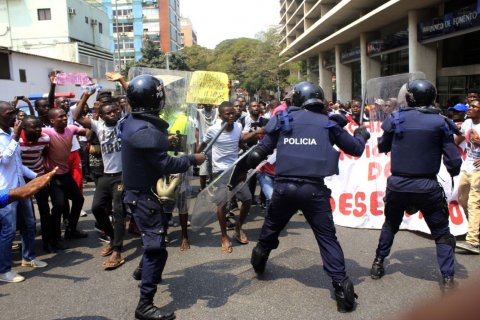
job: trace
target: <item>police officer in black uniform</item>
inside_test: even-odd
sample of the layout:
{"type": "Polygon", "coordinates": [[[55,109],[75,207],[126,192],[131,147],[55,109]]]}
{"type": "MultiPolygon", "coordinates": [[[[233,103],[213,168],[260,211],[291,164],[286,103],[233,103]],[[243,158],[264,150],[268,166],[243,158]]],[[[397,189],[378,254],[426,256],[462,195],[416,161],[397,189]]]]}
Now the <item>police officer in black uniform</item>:
{"type": "Polygon", "coordinates": [[[391,152],[391,174],[387,182],[385,210],[385,221],[382,227],[376,254],[371,270],[371,278],[380,279],[385,273],[383,264],[385,258],[389,255],[395,235],[398,231],[405,211],[410,212],[421,211],[435,241],[437,250],[437,258],[443,279],[441,287],[443,291],[450,290],[454,287],[454,257],[455,239],[449,229],[449,214],[444,192],[436,177],[440,168],[441,160],[443,154],[443,162],[452,177],[459,174],[462,161],[454,141],[453,134],[457,129],[454,123],[438,114],[439,110],[431,107],[436,97],[436,89],[433,84],[426,80],[413,80],[406,83],[406,101],[408,106],[401,107],[399,111],[393,113],[383,121],[382,127],[384,134],[379,140],[378,148],[380,152],[391,152]]]}
{"type": "MultiPolygon", "coordinates": [[[[343,251],[337,239],[330,203],[331,191],[324,185],[324,178],[338,173],[339,152],[333,148],[334,143],[349,155],[361,156],[370,135],[364,127],[357,129],[353,137],[337,123],[338,119],[332,121],[326,114],[323,89],[309,82],[300,82],[294,86],[291,105],[288,109],[279,113],[270,120],[265,128],[266,136],[251,152],[246,162],[246,167],[254,167],[276,148],[277,149],[274,193],[263,225],[258,243],[252,252],[251,263],[256,273],[263,274],[271,250],[277,248],[279,244],[278,238],[280,233],[297,210],[302,210],[314,233],[319,246],[326,273],[332,278],[339,312],[348,312],[353,310],[356,296],[352,282],[346,275],[343,251]]],[[[345,118],[343,125],[349,122],[345,118]]]]}
{"type": "Polygon", "coordinates": [[[143,261],[143,269],[141,273],[140,300],[135,312],[136,319],[175,319],[175,313],[165,314],[152,303],[169,253],[166,252],[164,227],[167,221],[161,205],[154,192],[154,188],[158,179],[165,175],[184,172],[192,165],[200,165],[205,159],[205,155],[197,154],[179,157],[171,157],[166,153],[169,147],[168,136],[168,124],[163,120],[159,118],[159,112],[163,109],[165,101],[165,91],[162,81],[150,75],[140,75],[131,80],[127,89],[127,99],[132,111],[119,124],[120,135],[122,140],[122,157],[124,193],[124,202],[130,209],[141,232],[144,249],[143,261]]]}

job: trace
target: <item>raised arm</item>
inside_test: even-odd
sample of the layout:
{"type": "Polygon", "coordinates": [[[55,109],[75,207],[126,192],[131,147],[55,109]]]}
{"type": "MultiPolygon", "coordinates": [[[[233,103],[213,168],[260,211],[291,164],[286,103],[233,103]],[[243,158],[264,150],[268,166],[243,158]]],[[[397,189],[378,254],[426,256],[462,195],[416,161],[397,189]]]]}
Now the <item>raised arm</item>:
{"type": "Polygon", "coordinates": [[[55,96],[56,80],[56,76],[53,72],[49,75],[50,85],[50,86],[48,98],[48,102],[50,106],[50,108],[54,108],[55,104],[54,105],[55,100],[55,96]]]}
{"type": "Polygon", "coordinates": [[[84,127],[90,129],[91,127],[91,120],[89,117],[85,117],[82,112],[86,103],[90,96],[94,94],[95,90],[91,91],[88,90],[84,91],[79,101],[78,102],[74,112],[73,117],[74,121],[76,121],[84,127]]]}

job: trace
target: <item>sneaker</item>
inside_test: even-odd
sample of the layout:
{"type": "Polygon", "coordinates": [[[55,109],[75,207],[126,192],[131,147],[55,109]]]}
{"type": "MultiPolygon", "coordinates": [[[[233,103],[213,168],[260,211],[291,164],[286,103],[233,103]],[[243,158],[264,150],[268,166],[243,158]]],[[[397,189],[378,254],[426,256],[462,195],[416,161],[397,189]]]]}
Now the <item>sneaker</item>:
{"type": "Polygon", "coordinates": [[[444,295],[448,294],[456,289],[457,285],[455,281],[453,276],[447,276],[442,279],[441,288],[442,294],[444,294],[444,295]]]}
{"type": "Polygon", "coordinates": [[[26,279],[22,276],[12,271],[8,271],[10,272],[2,273],[0,275],[0,281],[14,283],[21,282],[25,280],[26,279]]]}
{"type": "Polygon", "coordinates": [[[383,277],[385,273],[384,267],[383,264],[383,259],[379,257],[376,257],[373,262],[372,265],[370,272],[371,278],[377,280],[383,277]]]}
{"type": "Polygon", "coordinates": [[[46,262],[36,259],[29,260],[23,259],[21,265],[24,267],[41,268],[48,266],[48,265],[46,262]]]}
{"type": "Polygon", "coordinates": [[[100,236],[99,235],[99,240],[106,243],[110,243],[111,240],[110,237],[103,232],[102,232],[100,236]]]}
{"type": "Polygon", "coordinates": [[[86,211],[82,210],[80,214],[80,217],[86,217],[88,215],[86,211]]]}
{"type": "Polygon", "coordinates": [[[465,241],[461,241],[463,242],[458,242],[456,243],[456,247],[471,252],[475,254],[480,254],[480,249],[479,245],[473,245],[465,241]]]}

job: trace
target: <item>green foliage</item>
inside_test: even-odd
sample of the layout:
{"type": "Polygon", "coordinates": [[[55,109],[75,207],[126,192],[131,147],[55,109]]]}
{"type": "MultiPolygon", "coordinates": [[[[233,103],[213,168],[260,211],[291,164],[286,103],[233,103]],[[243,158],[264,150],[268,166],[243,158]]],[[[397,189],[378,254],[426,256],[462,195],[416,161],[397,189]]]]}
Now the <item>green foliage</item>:
{"type": "MultiPolygon", "coordinates": [[[[201,70],[223,72],[228,74],[229,79],[239,81],[241,87],[247,90],[250,94],[258,94],[276,92],[289,85],[298,81],[298,77],[290,74],[291,71],[301,70],[302,66],[298,63],[281,65],[289,56],[278,56],[283,49],[280,44],[281,36],[277,29],[273,28],[257,34],[257,39],[244,38],[224,40],[213,50],[196,45],[184,49],[169,55],[169,69],[175,70],[194,71],[201,70]]],[[[142,50],[142,58],[137,62],[125,66],[127,74],[130,67],[137,66],[166,69],[166,56],[150,39],[145,39],[142,50]]]]}

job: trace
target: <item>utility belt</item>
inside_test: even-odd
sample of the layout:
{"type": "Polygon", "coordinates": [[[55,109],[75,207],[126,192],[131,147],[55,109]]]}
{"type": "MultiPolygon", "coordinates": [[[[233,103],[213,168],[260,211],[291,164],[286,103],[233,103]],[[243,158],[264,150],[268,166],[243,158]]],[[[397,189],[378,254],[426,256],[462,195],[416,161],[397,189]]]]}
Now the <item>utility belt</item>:
{"type": "Polygon", "coordinates": [[[308,183],[313,184],[324,185],[324,178],[317,178],[297,177],[279,176],[275,176],[274,180],[280,182],[285,182],[308,183]]]}
{"type": "Polygon", "coordinates": [[[430,175],[416,174],[396,173],[392,173],[392,176],[396,176],[401,177],[419,179],[432,179],[436,180],[436,175],[434,174],[430,175]]]}

